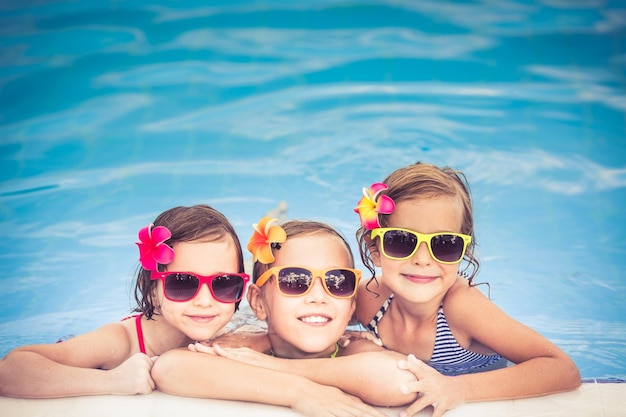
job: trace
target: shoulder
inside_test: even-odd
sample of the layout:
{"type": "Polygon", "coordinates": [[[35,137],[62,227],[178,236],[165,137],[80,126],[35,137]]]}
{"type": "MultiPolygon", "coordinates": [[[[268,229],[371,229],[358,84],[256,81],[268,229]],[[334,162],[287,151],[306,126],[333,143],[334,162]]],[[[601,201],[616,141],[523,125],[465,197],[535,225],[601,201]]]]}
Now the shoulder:
{"type": "Polygon", "coordinates": [[[466,279],[459,277],[455,283],[448,291],[444,299],[444,310],[446,318],[451,325],[458,325],[465,327],[476,322],[478,320],[486,320],[490,316],[494,314],[494,310],[500,310],[490,299],[478,289],[474,286],[470,286],[466,279]]]}

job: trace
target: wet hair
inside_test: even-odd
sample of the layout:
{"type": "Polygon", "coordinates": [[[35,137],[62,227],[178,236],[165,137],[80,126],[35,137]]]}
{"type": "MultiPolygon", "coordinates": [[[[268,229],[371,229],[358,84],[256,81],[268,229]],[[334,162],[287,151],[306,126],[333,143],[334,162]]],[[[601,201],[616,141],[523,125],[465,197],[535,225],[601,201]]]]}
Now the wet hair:
{"type": "MultiPolygon", "coordinates": [[[[320,222],[308,220],[289,220],[280,225],[285,231],[287,236],[287,240],[298,236],[320,234],[327,234],[338,238],[344,245],[349,256],[350,267],[354,268],[354,258],[349,244],[342,234],[332,227],[326,224],[320,222]]],[[[253,268],[253,272],[252,276],[253,282],[256,282],[259,277],[273,265],[271,264],[264,264],[258,261],[256,261],[253,268]]],[[[272,251],[280,250],[280,244],[272,244],[272,251]]]]}
{"type": "MultiPolygon", "coordinates": [[[[196,241],[213,242],[219,241],[229,236],[234,241],[238,259],[238,273],[244,273],[243,255],[240,242],[234,228],[223,214],[207,205],[195,205],[189,207],[181,206],[170,209],[160,214],[153,222],[154,226],[164,226],[168,228],[172,235],[165,243],[171,246],[175,243],[196,241]]],[[[144,269],[140,265],[134,290],[134,296],[137,303],[134,311],[143,313],[149,320],[155,313],[154,294],[159,280],[151,280],[151,271],[144,269]]],[[[165,265],[158,264],[158,270],[164,270],[165,265]]],[[[238,308],[239,301],[235,305],[235,312],[238,308]]]]}
{"type": "MultiPolygon", "coordinates": [[[[473,280],[480,266],[478,259],[474,255],[475,240],[472,201],[470,187],[464,174],[449,167],[440,168],[431,164],[419,162],[396,170],[389,175],[382,181],[389,187],[380,194],[387,195],[397,204],[403,201],[419,198],[446,197],[460,197],[463,207],[463,217],[460,233],[467,234],[473,238],[466,251],[464,258],[468,265],[459,273],[468,279],[470,285],[474,285],[473,280]]],[[[361,258],[367,269],[371,272],[372,276],[368,282],[367,287],[373,281],[378,284],[375,275],[375,266],[371,257],[372,252],[376,250],[376,242],[370,238],[370,231],[361,226],[356,233],[361,258]]],[[[390,214],[379,214],[378,216],[381,227],[388,227],[390,214]]]]}

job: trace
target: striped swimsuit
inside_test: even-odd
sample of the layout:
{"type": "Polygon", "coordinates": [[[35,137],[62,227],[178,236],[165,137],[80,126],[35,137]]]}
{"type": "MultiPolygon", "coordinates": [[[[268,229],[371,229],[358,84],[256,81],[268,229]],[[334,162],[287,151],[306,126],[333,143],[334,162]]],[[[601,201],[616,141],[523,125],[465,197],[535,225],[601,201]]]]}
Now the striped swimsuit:
{"type": "MultiPolygon", "coordinates": [[[[501,367],[507,362],[501,355],[495,354],[485,355],[472,352],[459,345],[452,333],[446,320],[442,304],[438,311],[437,326],[434,349],[428,365],[445,375],[456,375],[476,372],[484,370],[488,367],[501,367]],[[495,365],[501,362],[500,366],[495,365]]],[[[382,343],[382,341],[378,332],[378,324],[388,309],[393,298],[393,293],[385,302],[371,321],[367,326],[382,343]]]]}

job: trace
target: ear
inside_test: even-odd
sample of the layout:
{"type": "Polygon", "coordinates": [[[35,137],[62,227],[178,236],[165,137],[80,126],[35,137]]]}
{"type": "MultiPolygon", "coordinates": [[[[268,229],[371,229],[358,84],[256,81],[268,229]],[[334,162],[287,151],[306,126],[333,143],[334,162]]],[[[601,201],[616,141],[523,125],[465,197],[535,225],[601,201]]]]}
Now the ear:
{"type": "Polygon", "coordinates": [[[256,316],[260,320],[266,320],[267,316],[267,312],[265,304],[262,295],[262,289],[255,284],[250,284],[247,294],[247,299],[251,309],[256,316]]]}

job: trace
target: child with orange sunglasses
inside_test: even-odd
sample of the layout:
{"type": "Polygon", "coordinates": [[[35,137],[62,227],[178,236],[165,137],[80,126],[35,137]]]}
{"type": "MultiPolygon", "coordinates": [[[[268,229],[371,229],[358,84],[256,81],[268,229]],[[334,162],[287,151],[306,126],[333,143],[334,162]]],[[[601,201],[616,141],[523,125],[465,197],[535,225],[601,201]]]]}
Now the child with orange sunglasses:
{"type": "MultiPolygon", "coordinates": [[[[196,351],[216,354],[254,365],[254,369],[269,368],[265,370],[282,374],[303,377],[320,384],[336,387],[370,404],[389,406],[407,404],[416,398],[415,394],[402,394],[401,386],[415,380],[411,373],[398,368],[397,362],[405,356],[396,353],[383,351],[351,354],[362,350],[360,344],[374,344],[367,340],[357,340],[343,347],[338,343],[355,311],[355,295],[361,275],[360,271],[355,269],[351,250],[347,242],[336,230],[322,223],[311,221],[288,221],[279,226],[273,224],[274,219],[264,218],[256,227],[248,246],[255,259],[253,281],[248,292],[248,301],[252,310],[259,319],[266,321],[271,350],[269,355],[246,348],[223,348],[218,345],[211,347],[199,344],[191,346],[196,351]]],[[[196,352],[177,350],[166,353],[155,364],[153,374],[159,388],[169,393],[191,396],[259,401],[256,391],[268,386],[267,377],[258,377],[256,390],[230,392],[224,397],[215,394],[214,382],[213,355],[201,355],[196,352]]],[[[248,387],[251,375],[242,368],[225,372],[237,372],[248,387]]],[[[278,393],[288,392],[290,388],[271,382],[271,392],[278,393]]],[[[328,399],[316,405],[335,407],[328,399]]]]}

